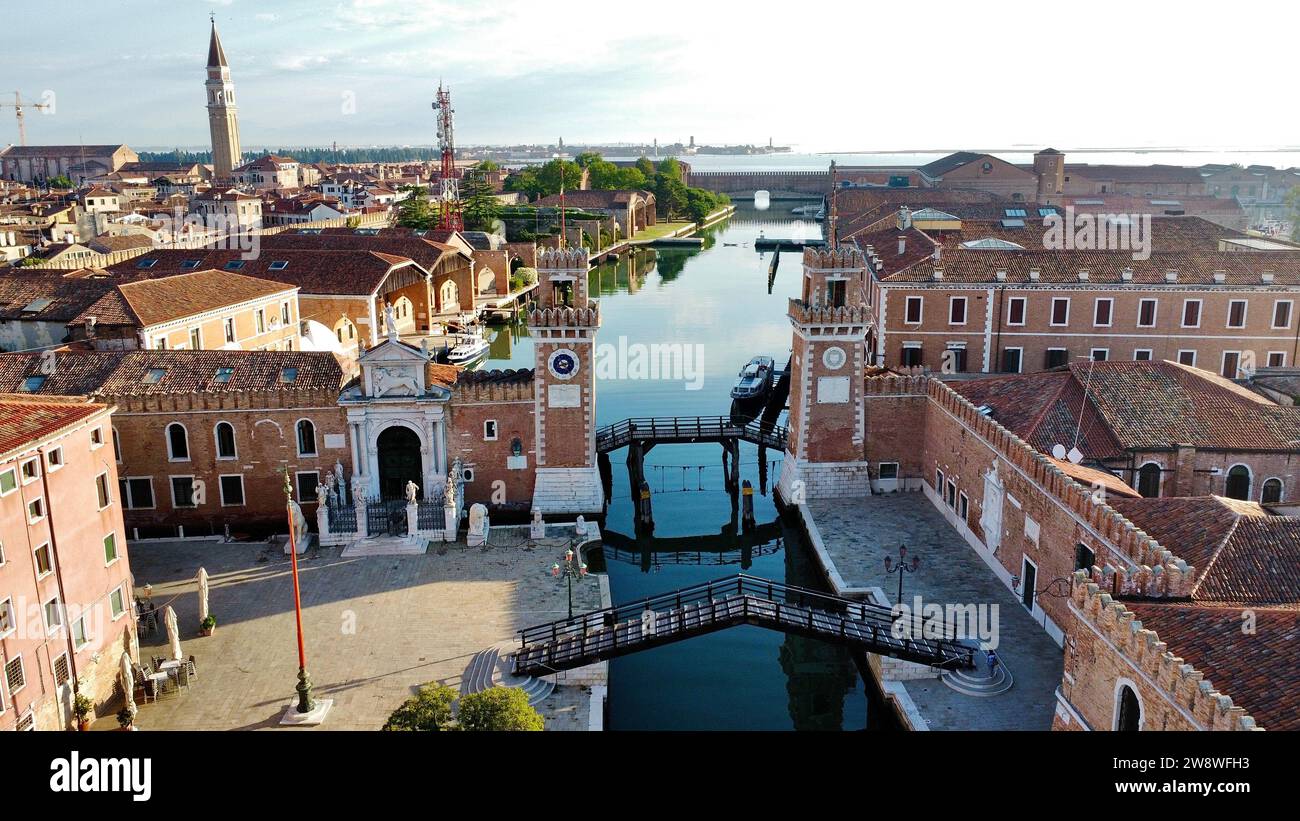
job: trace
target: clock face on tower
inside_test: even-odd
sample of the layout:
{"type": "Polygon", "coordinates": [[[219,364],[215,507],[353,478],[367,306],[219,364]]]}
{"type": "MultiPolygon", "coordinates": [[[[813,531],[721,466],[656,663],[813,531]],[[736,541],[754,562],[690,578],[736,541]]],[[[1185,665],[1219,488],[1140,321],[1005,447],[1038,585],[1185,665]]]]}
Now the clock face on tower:
{"type": "Polygon", "coordinates": [[[569,379],[577,372],[579,367],[578,358],[575,352],[569,349],[558,349],[551,354],[548,361],[548,366],[550,373],[561,379],[569,379]]]}

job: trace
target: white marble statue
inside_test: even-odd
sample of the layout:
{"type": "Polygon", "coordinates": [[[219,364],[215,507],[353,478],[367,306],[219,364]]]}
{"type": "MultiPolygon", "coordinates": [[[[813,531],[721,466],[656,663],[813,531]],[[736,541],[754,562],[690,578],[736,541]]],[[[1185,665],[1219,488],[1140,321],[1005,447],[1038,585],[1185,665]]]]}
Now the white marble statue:
{"type": "Polygon", "coordinates": [[[296,547],[298,554],[302,554],[306,550],[309,533],[307,522],[301,508],[296,501],[290,500],[289,504],[292,530],[292,541],[285,544],[285,554],[289,553],[292,546],[296,547]]]}
{"type": "Polygon", "coordinates": [[[323,484],[318,483],[316,490],[316,498],[318,505],[324,506],[328,504],[332,492],[330,488],[323,484]]]}
{"type": "Polygon", "coordinates": [[[467,540],[467,546],[481,546],[487,543],[489,524],[486,506],[480,503],[476,503],[470,507],[469,516],[469,526],[467,540]]]}
{"type": "Polygon", "coordinates": [[[391,302],[386,302],[384,310],[385,322],[389,340],[396,341],[398,337],[396,320],[394,307],[391,302]]]}
{"type": "Polygon", "coordinates": [[[365,493],[362,482],[359,476],[354,476],[352,482],[351,488],[352,492],[352,497],[355,504],[362,504],[365,500],[365,493]]]}
{"type": "Polygon", "coordinates": [[[540,509],[534,508],[532,512],[532,518],[530,524],[530,538],[534,540],[539,540],[545,538],[545,523],[540,509]]]}
{"type": "Polygon", "coordinates": [[[405,494],[408,505],[416,503],[419,489],[419,486],[414,482],[409,479],[405,486],[405,494]]]}
{"type": "Polygon", "coordinates": [[[580,536],[587,536],[587,524],[583,516],[579,515],[576,520],[575,525],[575,535],[580,536]]]}
{"type": "Polygon", "coordinates": [[[335,475],[340,495],[345,495],[347,490],[347,485],[345,481],[344,469],[340,461],[336,460],[334,468],[334,475],[335,475]]]}

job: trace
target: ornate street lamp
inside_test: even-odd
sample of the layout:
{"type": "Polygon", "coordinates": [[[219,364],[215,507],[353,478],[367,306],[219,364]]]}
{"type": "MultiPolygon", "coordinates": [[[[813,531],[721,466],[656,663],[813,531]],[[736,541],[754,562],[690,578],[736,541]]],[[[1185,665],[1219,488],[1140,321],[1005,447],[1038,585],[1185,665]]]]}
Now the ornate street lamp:
{"type": "Polygon", "coordinates": [[[575,578],[580,582],[586,578],[588,570],[586,564],[581,562],[579,556],[572,547],[569,547],[563,557],[562,562],[553,564],[551,568],[551,575],[558,578],[562,576],[566,580],[568,592],[568,618],[573,619],[573,583],[575,578]]]}
{"type": "Polygon", "coordinates": [[[893,573],[898,574],[898,591],[895,605],[901,605],[903,595],[903,575],[910,572],[918,572],[920,556],[913,556],[909,565],[906,560],[908,550],[904,544],[899,546],[899,561],[894,565],[890,557],[885,555],[884,562],[886,574],[893,573]]]}

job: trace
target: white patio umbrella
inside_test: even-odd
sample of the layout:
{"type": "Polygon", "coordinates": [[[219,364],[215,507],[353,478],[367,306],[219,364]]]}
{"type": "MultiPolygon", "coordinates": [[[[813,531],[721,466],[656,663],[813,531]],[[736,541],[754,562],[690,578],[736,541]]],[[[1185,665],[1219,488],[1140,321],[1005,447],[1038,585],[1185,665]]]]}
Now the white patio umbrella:
{"type": "Polygon", "coordinates": [[[168,605],[165,610],[164,619],[170,647],[170,651],[173,659],[180,662],[184,658],[180,642],[176,615],[172,607],[168,605]]]}
{"type": "Polygon", "coordinates": [[[206,620],[209,614],[209,586],[208,575],[205,569],[201,567],[197,573],[199,601],[198,599],[198,612],[200,624],[206,620]]]}
{"type": "Polygon", "coordinates": [[[129,655],[125,653],[121,656],[120,675],[126,701],[126,708],[134,713],[136,710],[136,705],[133,698],[134,688],[134,677],[131,665],[131,659],[129,655]]]}

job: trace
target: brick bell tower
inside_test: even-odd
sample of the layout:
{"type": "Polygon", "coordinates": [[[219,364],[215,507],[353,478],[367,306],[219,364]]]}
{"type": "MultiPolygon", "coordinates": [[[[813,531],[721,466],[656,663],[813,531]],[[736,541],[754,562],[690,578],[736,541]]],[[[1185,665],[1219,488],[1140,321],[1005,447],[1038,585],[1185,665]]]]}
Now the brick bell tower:
{"type": "Polygon", "coordinates": [[[868,463],[865,459],[864,390],[865,340],[870,318],[867,297],[866,261],[863,253],[853,248],[826,249],[804,248],[802,297],[789,300],[788,314],[793,330],[790,391],[789,438],[777,489],[782,499],[791,504],[810,498],[855,496],[870,492],[868,463]]]}
{"type": "Polygon", "coordinates": [[[600,324],[599,305],[588,297],[588,255],[584,248],[543,249],[538,258],[538,297],[528,316],[528,327],[535,346],[535,370],[536,478],[531,506],[545,514],[601,514],[604,510],[604,495],[597,465],[595,442],[594,344],[600,324]]]}

